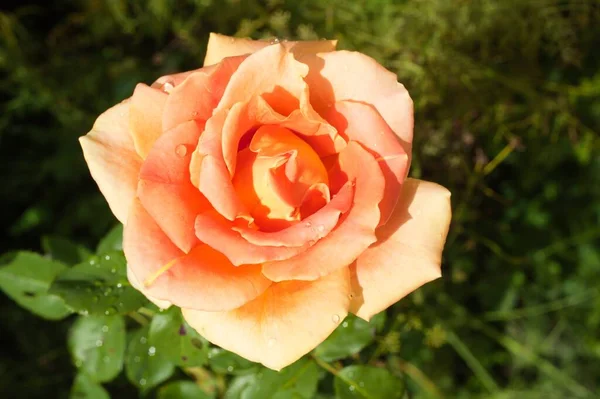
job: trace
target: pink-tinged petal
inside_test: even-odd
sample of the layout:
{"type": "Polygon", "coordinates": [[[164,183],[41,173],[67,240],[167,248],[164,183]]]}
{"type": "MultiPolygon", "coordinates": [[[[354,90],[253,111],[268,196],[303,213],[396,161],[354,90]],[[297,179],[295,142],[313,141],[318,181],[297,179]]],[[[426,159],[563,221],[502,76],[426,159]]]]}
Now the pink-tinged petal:
{"type": "Polygon", "coordinates": [[[266,246],[256,245],[248,241],[237,232],[233,230],[235,224],[223,218],[215,212],[207,212],[199,215],[196,219],[196,234],[199,240],[205,243],[226,256],[232,264],[237,266],[241,265],[258,264],[266,261],[287,259],[294,256],[304,251],[310,244],[300,247],[266,246]]]}
{"type": "Polygon", "coordinates": [[[190,166],[191,181],[200,191],[217,211],[227,219],[232,220],[240,216],[249,217],[248,211],[236,193],[223,157],[222,148],[222,127],[228,112],[224,110],[217,113],[207,121],[205,129],[201,136],[196,150],[192,155],[190,166]]]}
{"type": "Polygon", "coordinates": [[[451,218],[450,191],[434,183],[408,178],[403,185],[400,200],[389,222],[377,230],[378,241],[364,252],[351,268],[353,276],[353,297],[351,311],[360,317],[367,320],[422,285],[441,276],[441,256],[451,218]]]}
{"type": "Polygon", "coordinates": [[[187,253],[199,243],[195,233],[195,219],[197,215],[211,208],[209,203],[199,191],[191,184],[190,179],[189,165],[192,151],[196,146],[201,133],[201,127],[194,120],[179,125],[175,128],[164,133],[155,144],[141,168],[139,178],[138,195],[142,204],[170,239],[182,250],[187,253]]]}
{"type": "Polygon", "coordinates": [[[184,80],[176,86],[172,88],[166,102],[164,116],[162,123],[163,130],[168,130],[176,126],[181,123],[192,120],[196,120],[204,122],[208,120],[219,102],[230,79],[233,74],[246,57],[242,56],[226,58],[218,64],[210,67],[203,68],[192,73],[184,80]]]}
{"type": "Polygon", "coordinates": [[[329,203],[325,205],[319,210],[300,222],[280,231],[272,232],[265,232],[256,230],[246,227],[232,227],[233,230],[239,232],[242,237],[252,244],[263,246],[272,246],[295,247],[302,246],[313,243],[327,236],[333,229],[337,225],[340,215],[348,211],[352,203],[354,189],[352,183],[347,183],[329,203]]]}
{"type": "Polygon", "coordinates": [[[260,273],[260,266],[234,267],[224,256],[206,245],[201,244],[192,249],[187,255],[174,245],[144,208],[139,201],[135,201],[130,212],[128,223],[125,227],[123,248],[127,258],[129,270],[133,276],[130,280],[141,282],[144,288],[142,292],[157,301],[168,301],[177,306],[207,311],[224,311],[238,308],[263,293],[272,283],[260,273]]]}
{"type": "Polygon", "coordinates": [[[303,78],[308,72],[307,66],[295,60],[293,55],[286,50],[282,45],[269,46],[250,55],[246,58],[232,75],[219,103],[217,109],[229,109],[238,102],[246,102],[257,96],[262,96],[279,114],[288,115],[294,110],[298,109],[300,96],[306,85],[303,78]]]}
{"type": "Polygon", "coordinates": [[[409,165],[408,156],[394,133],[375,109],[368,104],[346,101],[340,101],[330,108],[326,110],[323,116],[340,132],[350,140],[359,142],[375,156],[381,167],[386,181],[386,188],[384,197],[380,204],[381,219],[380,225],[385,224],[394,210],[400,194],[402,184],[407,175],[409,165]]]}
{"type": "Polygon", "coordinates": [[[187,322],[209,341],[252,361],[259,362],[272,369],[278,370],[292,363],[313,349],[328,337],[344,318],[347,314],[350,284],[348,270],[344,268],[312,282],[291,281],[274,284],[258,298],[235,310],[227,312],[203,312],[182,308],[183,315],[187,322]]]}
{"type": "Polygon", "coordinates": [[[340,153],[338,161],[340,176],[332,179],[337,182],[342,179],[355,183],[355,193],[352,207],[333,231],[310,248],[294,257],[283,261],[268,262],[263,264],[263,274],[273,281],[296,280],[314,280],[340,268],[348,266],[370,245],[376,240],[375,231],[380,219],[378,205],[384,195],[385,183],[381,169],[374,157],[370,154],[356,142],[350,142],[346,148],[340,153]]]}
{"type": "Polygon", "coordinates": [[[145,159],[155,141],[159,138],[163,131],[162,126],[163,113],[168,96],[164,91],[150,87],[144,84],[138,84],[135,89],[130,101],[129,122],[130,133],[133,139],[136,150],[142,159],[145,159]]]}
{"type": "Polygon", "coordinates": [[[387,70],[373,59],[361,53],[344,51],[302,56],[299,60],[308,65],[310,71],[306,79],[309,85],[311,98],[311,103],[318,112],[323,114],[329,106],[333,106],[336,102],[346,100],[361,102],[372,105],[400,139],[406,153],[410,156],[413,133],[413,103],[405,87],[397,81],[396,75],[387,70]]]}
{"type": "MultiPolygon", "coordinates": [[[[211,65],[220,62],[223,58],[240,55],[253,53],[274,43],[274,41],[258,41],[245,38],[236,38],[214,33],[210,33],[204,65],[211,65]]],[[[285,42],[280,43],[296,55],[334,51],[337,43],[337,40],[320,40],[318,41],[301,41],[297,42],[293,41],[285,42]]]]}
{"type": "Polygon", "coordinates": [[[108,203],[114,215],[121,223],[126,224],[129,208],[136,194],[138,173],[140,169],[142,160],[135,150],[134,144],[129,132],[129,102],[122,102],[108,110],[98,117],[89,133],[79,139],[88,166],[91,174],[108,203]]]}

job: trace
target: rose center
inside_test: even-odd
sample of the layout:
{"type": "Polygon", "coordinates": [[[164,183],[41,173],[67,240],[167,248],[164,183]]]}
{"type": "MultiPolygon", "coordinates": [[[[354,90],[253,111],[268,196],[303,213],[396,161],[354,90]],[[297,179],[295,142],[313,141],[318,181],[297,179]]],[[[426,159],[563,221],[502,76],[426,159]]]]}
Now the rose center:
{"type": "Polygon", "coordinates": [[[258,227],[265,231],[277,231],[293,224],[317,210],[329,201],[328,177],[327,172],[317,153],[303,140],[288,129],[273,125],[266,125],[259,128],[254,135],[249,146],[238,153],[236,172],[233,179],[233,184],[240,199],[248,208],[258,227]]]}

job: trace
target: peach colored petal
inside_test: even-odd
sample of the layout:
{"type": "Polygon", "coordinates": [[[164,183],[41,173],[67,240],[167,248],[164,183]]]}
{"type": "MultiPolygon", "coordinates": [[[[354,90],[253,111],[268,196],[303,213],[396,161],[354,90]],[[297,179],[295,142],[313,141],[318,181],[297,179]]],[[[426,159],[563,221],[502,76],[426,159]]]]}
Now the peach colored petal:
{"type": "Polygon", "coordinates": [[[314,280],[340,268],[348,266],[371,244],[376,240],[375,231],[380,219],[378,205],[383,197],[385,186],[384,178],[380,167],[372,155],[355,142],[350,142],[346,148],[340,153],[338,163],[341,175],[348,181],[356,183],[355,194],[352,207],[335,229],[328,235],[306,251],[284,261],[276,261],[263,263],[263,274],[273,281],[294,280],[314,280]]]}
{"type": "Polygon", "coordinates": [[[200,69],[191,73],[182,81],[176,86],[172,88],[166,102],[163,122],[163,130],[168,130],[176,126],[181,123],[192,120],[205,121],[209,119],[220,100],[231,77],[246,57],[241,56],[227,58],[218,64],[213,66],[200,69]]]}
{"type": "Polygon", "coordinates": [[[361,102],[373,105],[401,141],[406,153],[410,156],[413,133],[413,103],[407,91],[402,84],[398,83],[396,75],[384,68],[373,59],[361,53],[345,51],[336,52],[304,55],[298,59],[309,66],[309,73],[306,79],[310,88],[311,102],[317,112],[322,113],[326,111],[327,107],[332,106],[338,101],[347,100],[361,102]]]}
{"type": "Polygon", "coordinates": [[[408,178],[403,185],[400,200],[394,213],[386,225],[377,230],[378,241],[363,253],[351,268],[353,280],[353,297],[351,311],[366,320],[383,310],[422,285],[441,276],[440,266],[442,252],[451,218],[450,191],[434,183],[408,178]]]}
{"type": "Polygon", "coordinates": [[[199,240],[207,244],[225,255],[231,263],[237,266],[241,265],[256,264],[272,260],[281,260],[290,258],[305,250],[310,244],[300,247],[266,246],[255,245],[245,239],[237,232],[233,230],[234,224],[219,215],[215,212],[207,212],[197,216],[196,221],[196,234],[199,240]]]}
{"type": "Polygon", "coordinates": [[[79,138],[82,149],[91,174],[108,203],[115,217],[124,224],[127,219],[129,207],[135,196],[137,185],[137,177],[142,161],[135,149],[133,141],[129,133],[129,101],[118,104],[111,108],[98,117],[91,131],[85,136],[79,138]]]}
{"type": "Polygon", "coordinates": [[[331,231],[337,225],[340,215],[348,211],[352,203],[354,189],[351,183],[347,183],[330,202],[325,205],[320,209],[300,222],[280,231],[272,232],[267,232],[259,231],[246,227],[232,227],[233,230],[239,232],[242,237],[252,244],[264,246],[275,246],[294,247],[303,246],[307,244],[314,243],[320,239],[327,236],[331,231]]]}
{"type": "Polygon", "coordinates": [[[223,311],[238,308],[263,293],[271,283],[260,272],[260,266],[234,267],[224,256],[206,245],[198,245],[187,255],[174,245],[144,208],[139,201],[135,201],[130,212],[128,223],[125,227],[123,248],[128,262],[128,267],[134,278],[129,279],[143,283],[144,293],[157,300],[170,302],[177,306],[208,311],[223,311]]]}
{"type": "Polygon", "coordinates": [[[159,138],[162,133],[162,126],[163,112],[168,95],[164,91],[150,87],[144,84],[138,84],[135,89],[130,101],[129,122],[130,133],[133,139],[136,150],[142,159],[145,159],[155,141],[159,138]]]}
{"type": "MultiPolygon", "coordinates": [[[[253,53],[276,42],[274,41],[258,41],[245,38],[236,38],[214,33],[210,33],[204,65],[211,65],[220,62],[223,58],[240,55],[253,53]]],[[[281,42],[286,48],[297,55],[309,53],[317,53],[331,51],[335,50],[337,40],[320,40],[318,41],[301,41],[297,42],[293,41],[285,42],[281,42]]]]}
{"type": "Polygon", "coordinates": [[[278,112],[285,115],[298,108],[300,95],[306,85],[303,79],[308,73],[308,67],[294,59],[294,56],[281,45],[269,46],[250,55],[245,59],[233,74],[218,105],[217,110],[230,109],[235,103],[248,101],[257,96],[263,96],[272,107],[278,112]]]}
{"type": "Polygon", "coordinates": [[[395,208],[401,190],[401,186],[407,175],[409,164],[407,155],[394,133],[383,119],[373,107],[367,104],[347,101],[339,101],[332,107],[327,109],[323,115],[335,128],[349,139],[359,142],[375,156],[381,167],[386,181],[386,188],[384,197],[380,204],[381,217],[380,225],[385,224],[395,208]]]}
{"type": "Polygon", "coordinates": [[[138,195],[143,205],[170,239],[182,250],[187,253],[199,243],[195,233],[195,219],[198,214],[212,208],[204,197],[190,182],[189,164],[192,152],[196,145],[201,134],[201,127],[194,120],[179,125],[175,128],[164,133],[155,144],[142,166],[139,175],[138,195]]]}
{"type": "Polygon", "coordinates": [[[203,336],[213,343],[252,361],[259,362],[272,369],[278,370],[292,363],[310,351],[327,338],[346,316],[349,300],[349,279],[348,270],[344,268],[312,282],[291,281],[273,284],[268,290],[259,297],[238,309],[227,312],[203,312],[182,308],[185,320],[203,336]]]}

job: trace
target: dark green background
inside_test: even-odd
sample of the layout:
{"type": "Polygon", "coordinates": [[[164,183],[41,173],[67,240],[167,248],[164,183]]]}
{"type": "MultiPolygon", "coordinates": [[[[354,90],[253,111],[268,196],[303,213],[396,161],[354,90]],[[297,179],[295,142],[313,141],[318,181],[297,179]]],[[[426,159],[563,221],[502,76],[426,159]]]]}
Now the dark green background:
{"type": "MultiPolygon", "coordinates": [[[[363,51],[396,73],[414,98],[416,115],[414,160],[410,175],[441,183],[452,191],[454,217],[444,255],[444,277],[391,307],[372,362],[406,373],[410,392],[421,399],[436,394],[450,398],[552,398],[593,397],[600,386],[600,40],[600,4],[594,0],[374,0],[356,1],[148,0],[58,0],[45,2],[17,1],[4,5],[0,17],[0,196],[2,200],[0,253],[23,249],[40,250],[40,236],[61,235],[92,248],[116,222],[89,175],[77,141],[103,110],[129,96],[138,81],[149,83],[162,74],[200,67],[210,31],[242,36],[298,39],[339,38],[339,48],[363,51]]],[[[66,397],[75,374],[64,340],[71,321],[49,322],[34,317],[3,295],[0,299],[0,398],[66,397]]],[[[121,377],[107,387],[114,397],[135,397],[135,390],[121,377]]],[[[360,363],[362,359],[348,359],[345,364],[360,363]]]]}

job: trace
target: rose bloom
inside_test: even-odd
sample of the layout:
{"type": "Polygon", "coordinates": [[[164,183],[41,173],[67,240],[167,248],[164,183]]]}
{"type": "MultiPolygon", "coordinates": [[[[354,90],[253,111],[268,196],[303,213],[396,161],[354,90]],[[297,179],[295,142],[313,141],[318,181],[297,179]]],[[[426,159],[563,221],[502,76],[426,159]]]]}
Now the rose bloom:
{"type": "Polygon", "coordinates": [[[413,132],[413,105],[408,92],[393,74],[363,53],[335,50],[336,41],[270,43],[211,34],[203,69],[161,77],[153,85],[138,84],[131,97],[100,115],[89,134],[80,139],[89,169],[117,219],[124,224],[124,247],[130,283],[160,307],[180,306],[186,321],[210,342],[278,371],[321,344],[350,311],[366,321],[423,284],[440,277],[441,254],[451,218],[450,192],[437,184],[408,178],[413,132]]]}

